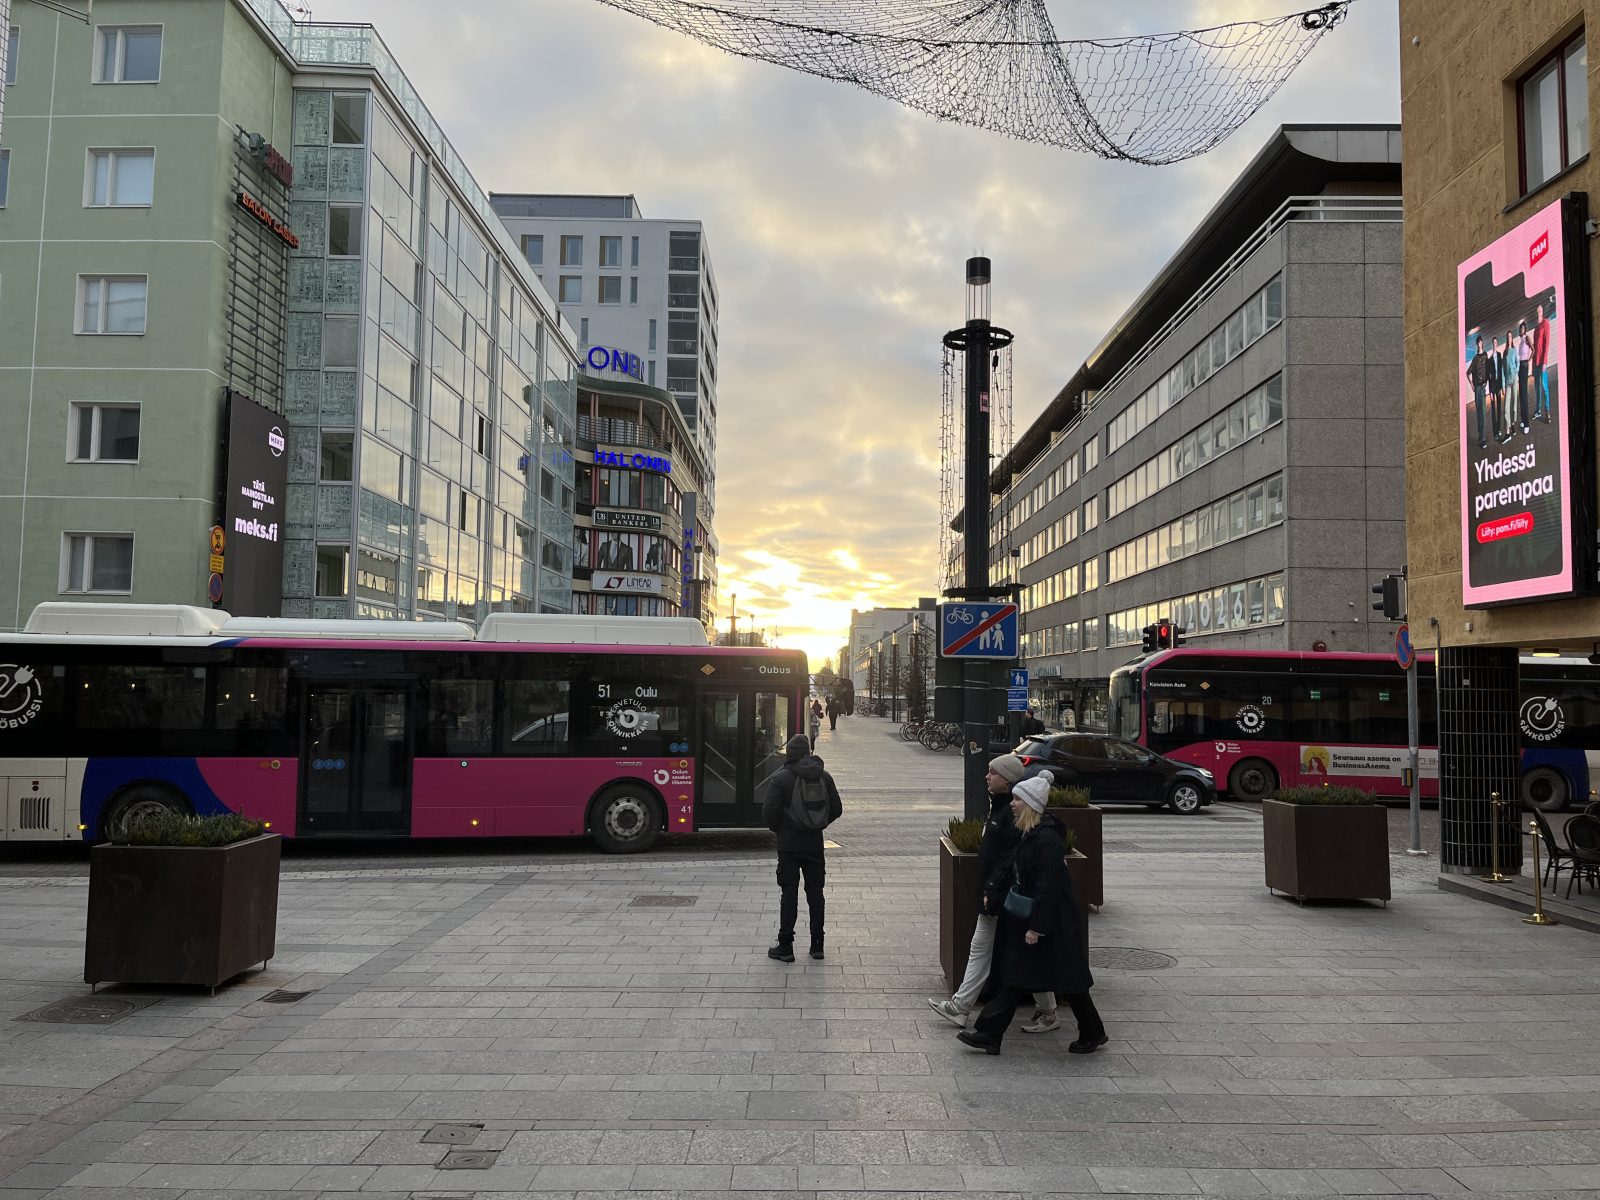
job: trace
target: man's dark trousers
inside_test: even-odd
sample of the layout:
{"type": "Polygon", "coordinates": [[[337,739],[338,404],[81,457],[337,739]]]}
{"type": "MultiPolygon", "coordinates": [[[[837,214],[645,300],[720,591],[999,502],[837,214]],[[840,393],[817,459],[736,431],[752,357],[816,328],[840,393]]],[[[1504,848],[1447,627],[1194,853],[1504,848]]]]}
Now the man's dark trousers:
{"type": "Polygon", "coordinates": [[[824,910],[825,859],[823,850],[810,851],[778,851],[777,880],[781,890],[779,944],[792,946],[798,913],[798,889],[803,874],[809,912],[811,945],[820,946],[824,939],[824,910]]]}

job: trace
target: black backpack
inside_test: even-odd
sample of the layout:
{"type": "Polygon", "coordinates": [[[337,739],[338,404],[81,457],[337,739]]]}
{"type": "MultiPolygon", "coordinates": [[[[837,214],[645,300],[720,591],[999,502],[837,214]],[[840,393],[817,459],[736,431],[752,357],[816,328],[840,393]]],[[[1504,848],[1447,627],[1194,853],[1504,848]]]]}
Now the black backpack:
{"type": "Polygon", "coordinates": [[[787,817],[790,824],[802,830],[819,831],[825,829],[829,822],[829,797],[826,783],[823,777],[808,779],[798,774],[788,802],[787,817]]]}

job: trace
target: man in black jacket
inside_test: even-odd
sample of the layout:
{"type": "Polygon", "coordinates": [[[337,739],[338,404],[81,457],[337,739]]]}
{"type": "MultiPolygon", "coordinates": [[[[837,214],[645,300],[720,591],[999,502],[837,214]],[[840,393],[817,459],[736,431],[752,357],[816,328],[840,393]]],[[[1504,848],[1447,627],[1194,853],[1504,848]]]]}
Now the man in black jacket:
{"type": "Polygon", "coordinates": [[[827,796],[826,824],[830,824],[842,814],[842,802],[835,784],[820,758],[812,754],[809,739],[801,734],[790,739],[785,748],[785,765],[773,776],[764,799],[763,816],[769,828],[777,835],[777,879],[780,889],[780,926],[777,943],[768,950],[768,957],[785,962],[794,962],[793,940],[798,911],[798,886],[803,873],[809,913],[811,958],[824,959],[824,905],[825,860],[822,829],[801,827],[790,814],[791,800],[800,781],[821,781],[827,796]]]}

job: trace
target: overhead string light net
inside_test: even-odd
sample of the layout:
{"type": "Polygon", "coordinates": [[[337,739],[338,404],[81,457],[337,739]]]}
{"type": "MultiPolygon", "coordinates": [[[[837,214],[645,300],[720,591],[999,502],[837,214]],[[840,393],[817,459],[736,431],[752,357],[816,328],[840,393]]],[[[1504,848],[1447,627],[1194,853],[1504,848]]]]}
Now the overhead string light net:
{"type": "Polygon", "coordinates": [[[1043,0],[600,0],[609,5],[733,54],[848,83],[938,118],[1074,151],[1156,166],[1202,155],[1230,136],[1272,96],[1323,36],[1343,19],[1351,0],[1270,19],[1235,22],[1210,28],[1119,38],[1068,40],[1058,38],[1043,0]]]}

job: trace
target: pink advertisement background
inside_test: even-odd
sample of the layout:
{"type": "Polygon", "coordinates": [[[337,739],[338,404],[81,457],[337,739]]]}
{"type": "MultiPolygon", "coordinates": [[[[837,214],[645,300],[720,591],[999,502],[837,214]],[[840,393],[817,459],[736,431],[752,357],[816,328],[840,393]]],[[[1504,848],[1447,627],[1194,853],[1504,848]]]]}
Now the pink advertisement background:
{"type": "Polygon", "coordinates": [[[1471,605],[1532,598],[1571,591],[1573,587],[1571,488],[1566,332],[1568,298],[1564,286],[1565,247],[1562,236],[1562,205],[1558,199],[1458,266],[1458,330],[1455,348],[1458,403],[1460,466],[1462,592],[1464,604],[1471,605]],[[1561,527],[1562,567],[1557,573],[1524,580],[1476,587],[1471,584],[1469,552],[1478,521],[1472,513],[1469,497],[1471,448],[1475,435],[1468,435],[1468,408],[1475,396],[1465,377],[1462,357],[1471,327],[1467,321],[1465,286],[1468,276],[1486,262],[1492,263],[1493,280],[1497,285],[1522,272],[1530,297],[1554,287],[1556,298],[1556,318],[1550,321],[1550,370],[1558,384],[1558,460],[1555,473],[1561,488],[1561,527]],[[1548,235],[1549,250],[1530,268],[1529,250],[1541,235],[1548,235]]]}

